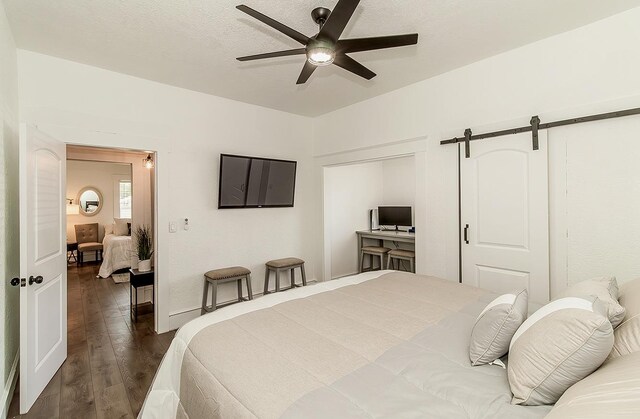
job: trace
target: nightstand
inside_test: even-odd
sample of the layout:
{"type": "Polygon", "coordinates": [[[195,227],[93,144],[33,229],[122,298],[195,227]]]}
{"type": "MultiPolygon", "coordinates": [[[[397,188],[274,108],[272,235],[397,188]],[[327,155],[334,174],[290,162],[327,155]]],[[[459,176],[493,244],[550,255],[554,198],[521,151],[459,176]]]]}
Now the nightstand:
{"type": "Polygon", "coordinates": [[[78,243],[76,242],[71,242],[67,241],[67,251],[68,255],[67,256],[67,260],[68,264],[71,263],[71,258],[73,258],[73,263],[74,261],[77,265],[77,260],[76,253],[78,249],[78,243]]]}
{"type": "MultiPolygon", "coordinates": [[[[132,321],[137,322],[138,312],[138,288],[146,286],[154,286],[154,271],[145,272],[141,272],[137,269],[129,269],[130,279],[130,316],[132,321]],[[134,303],[134,293],[135,295],[135,306],[134,303]]],[[[153,288],[152,289],[152,304],[154,303],[153,288]]]]}

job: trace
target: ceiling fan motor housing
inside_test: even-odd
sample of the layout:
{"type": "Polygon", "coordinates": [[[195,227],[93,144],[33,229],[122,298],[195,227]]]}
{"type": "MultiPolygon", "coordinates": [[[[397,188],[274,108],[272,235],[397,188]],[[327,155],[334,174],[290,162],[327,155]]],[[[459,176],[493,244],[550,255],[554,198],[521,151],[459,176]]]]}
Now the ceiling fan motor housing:
{"type": "Polygon", "coordinates": [[[312,10],[311,15],[315,23],[322,27],[328,18],[331,13],[331,10],[327,8],[321,7],[319,7],[312,10]]]}

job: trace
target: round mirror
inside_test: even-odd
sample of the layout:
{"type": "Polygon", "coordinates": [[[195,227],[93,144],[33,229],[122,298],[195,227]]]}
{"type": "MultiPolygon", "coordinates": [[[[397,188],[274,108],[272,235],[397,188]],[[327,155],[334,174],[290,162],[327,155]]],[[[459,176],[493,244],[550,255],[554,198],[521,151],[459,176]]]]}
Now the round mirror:
{"type": "Polygon", "coordinates": [[[79,192],[77,200],[79,205],[81,214],[87,216],[93,216],[99,213],[103,205],[103,196],[97,188],[93,187],[85,187],[79,192]]]}

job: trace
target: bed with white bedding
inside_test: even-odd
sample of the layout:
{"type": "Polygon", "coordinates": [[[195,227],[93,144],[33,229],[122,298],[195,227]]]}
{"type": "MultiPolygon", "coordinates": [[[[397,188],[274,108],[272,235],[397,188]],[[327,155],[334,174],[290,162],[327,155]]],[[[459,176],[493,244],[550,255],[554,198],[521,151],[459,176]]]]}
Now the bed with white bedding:
{"type": "Polygon", "coordinates": [[[273,294],[224,308],[191,321],[179,330],[161,364],[139,417],[144,418],[354,418],[381,417],[476,418],[542,418],[551,410],[551,406],[517,406],[511,404],[511,394],[505,368],[493,365],[471,367],[469,359],[469,339],[476,317],[495,295],[487,291],[432,277],[389,271],[377,271],[273,294]]]}
{"type": "Polygon", "coordinates": [[[103,241],[103,260],[99,272],[99,276],[103,278],[107,278],[114,272],[120,269],[131,268],[132,250],[132,236],[122,236],[111,234],[106,234],[103,241]]]}

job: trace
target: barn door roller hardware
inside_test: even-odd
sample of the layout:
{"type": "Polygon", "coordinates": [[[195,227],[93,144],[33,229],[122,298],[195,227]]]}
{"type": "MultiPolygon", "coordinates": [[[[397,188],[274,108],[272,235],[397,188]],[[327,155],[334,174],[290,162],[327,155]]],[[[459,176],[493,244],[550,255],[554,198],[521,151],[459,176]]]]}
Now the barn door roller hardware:
{"type": "Polygon", "coordinates": [[[513,128],[482,134],[472,135],[471,129],[466,129],[464,137],[457,137],[450,139],[440,141],[441,145],[461,143],[465,142],[465,157],[470,158],[470,147],[469,143],[472,141],[527,132],[532,132],[532,142],[534,151],[539,149],[538,138],[538,134],[539,130],[548,129],[556,127],[609,119],[636,115],[640,115],[640,107],[630,109],[581,117],[574,118],[546,123],[540,123],[540,118],[537,116],[533,116],[530,121],[530,125],[521,127],[513,128]]]}
{"type": "Polygon", "coordinates": [[[532,147],[534,151],[539,149],[538,133],[540,121],[540,118],[537,116],[533,116],[530,121],[530,122],[532,129],[532,147]]]}

